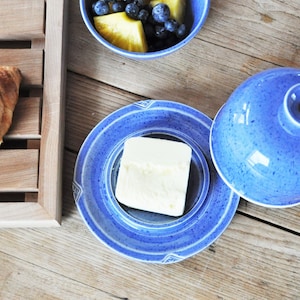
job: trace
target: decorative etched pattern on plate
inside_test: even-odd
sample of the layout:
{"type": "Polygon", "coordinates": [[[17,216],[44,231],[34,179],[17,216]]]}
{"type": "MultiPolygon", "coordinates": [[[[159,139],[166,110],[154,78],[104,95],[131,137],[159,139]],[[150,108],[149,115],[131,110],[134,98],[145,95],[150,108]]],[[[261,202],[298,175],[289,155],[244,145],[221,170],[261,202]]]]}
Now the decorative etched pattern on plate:
{"type": "Polygon", "coordinates": [[[174,253],[170,253],[166,255],[161,262],[163,264],[169,264],[178,262],[184,259],[184,257],[181,257],[181,256],[174,253]]]}
{"type": "Polygon", "coordinates": [[[151,107],[151,106],[155,101],[156,100],[147,99],[149,100],[145,100],[139,101],[133,104],[142,109],[147,109],[151,107]]]}
{"type": "Polygon", "coordinates": [[[74,181],[72,183],[73,198],[75,199],[75,202],[79,202],[78,201],[82,193],[82,190],[80,186],[74,181]]]}

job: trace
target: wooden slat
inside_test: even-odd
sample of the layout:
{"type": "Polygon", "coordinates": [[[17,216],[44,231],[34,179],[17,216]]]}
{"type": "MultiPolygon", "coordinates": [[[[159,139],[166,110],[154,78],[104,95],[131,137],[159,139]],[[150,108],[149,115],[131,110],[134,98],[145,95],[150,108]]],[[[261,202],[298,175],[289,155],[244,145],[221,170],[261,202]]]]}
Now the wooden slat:
{"type": "Polygon", "coordinates": [[[241,199],[240,204],[238,210],[246,214],[263,220],[277,225],[284,228],[291,230],[300,234],[300,221],[299,223],[300,215],[300,205],[288,208],[269,208],[260,206],[241,199]]]}
{"type": "Polygon", "coordinates": [[[198,36],[198,38],[223,47],[235,50],[235,51],[249,55],[248,63],[252,64],[256,63],[254,58],[258,58],[262,60],[271,62],[277,65],[286,66],[295,66],[300,67],[299,37],[298,30],[300,26],[300,4],[299,0],[292,0],[288,1],[274,0],[263,1],[259,0],[249,0],[245,3],[241,1],[235,0],[223,1],[221,0],[211,1],[211,8],[209,17],[203,29],[198,36]]]}
{"type": "Polygon", "coordinates": [[[56,299],[71,299],[75,300],[84,298],[89,299],[116,300],[116,299],[113,295],[109,296],[104,292],[96,288],[92,288],[86,285],[80,283],[76,280],[71,279],[50,270],[48,270],[20,259],[11,260],[13,259],[9,254],[5,255],[1,255],[1,273],[6,276],[8,273],[10,277],[6,277],[4,286],[2,287],[1,294],[1,299],[35,299],[51,300],[56,299]],[[33,294],[29,298],[24,291],[33,291],[33,294]],[[43,292],[46,286],[48,292],[43,292]],[[29,277],[31,282],[29,286],[28,282],[29,277]]]}
{"type": "Polygon", "coordinates": [[[30,85],[37,86],[41,86],[43,82],[43,50],[39,49],[0,49],[0,65],[10,65],[17,66],[21,71],[23,77],[21,85],[24,86],[30,85]]]}
{"type": "Polygon", "coordinates": [[[38,203],[42,205],[52,218],[60,223],[61,217],[62,177],[62,169],[64,129],[65,121],[64,117],[65,105],[65,79],[66,75],[65,54],[66,20],[67,1],[53,0],[47,4],[46,23],[45,59],[44,74],[45,79],[44,84],[42,115],[40,158],[39,179],[39,198],[38,203]]]}
{"type": "Polygon", "coordinates": [[[92,128],[100,121],[109,114],[118,109],[122,106],[131,104],[135,101],[142,100],[141,96],[117,89],[103,83],[100,83],[79,75],[68,72],[67,83],[67,107],[66,113],[68,121],[66,125],[66,146],[74,151],[78,151],[82,143],[92,128]],[[83,115],[85,119],[85,122],[79,122],[83,115]]]}
{"type": "Polygon", "coordinates": [[[16,40],[14,39],[23,40],[30,40],[33,38],[44,37],[44,11],[45,1],[41,0],[32,0],[28,1],[20,0],[1,0],[0,19],[0,40],[16,40]]]}
{"type": "Polygon", "coordinates": [[[24,150],[0,150],[0,191],[6,192],[10,191],[14,192],[19,191],[37,191],[38,189],[37,183],[38,177],[39,151],[40,150],[34,149],[24,150]]]}
{"type": "Polygon", "coordinates": [[[23,201],[19,203],[0,203],[0,227],[12,227],[10,228],[17,227],[48,227],[59,226],[59,223],[50,215],[47,212],[39,203],[29,202],[24,203],[23,201]]]}
{"type": "Polygon", "coordinates": [[[31,139],[40,138],[40,120],[41,98],[20,98],[17,104],[14,112],[12,125],[5,138],[24,139],[31,139]]]}

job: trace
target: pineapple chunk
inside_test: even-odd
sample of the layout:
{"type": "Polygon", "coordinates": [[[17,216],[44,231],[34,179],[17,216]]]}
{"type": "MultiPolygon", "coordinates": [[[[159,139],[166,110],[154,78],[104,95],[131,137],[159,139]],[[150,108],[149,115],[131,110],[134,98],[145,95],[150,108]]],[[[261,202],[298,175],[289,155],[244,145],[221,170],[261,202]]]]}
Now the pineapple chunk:
{"type": "Polygon", "coordinates": [[[153,7],[159,3],[163,3],[169,6],[171,18],[174,19],[181,24],[184,23],[185,14],[186,6],[186,0],[151,0],[149,4],[153,7]]]}
{"type": "Polygon", "coordinates": [[[119,12],[106,15],[94,17],[94,24],[96,29],[101,35],[104,38],[109,42],[118,47],[128,51],[137,52],[147,52],[148,48],[146,39],[143,27],[142,22],[138,20],[134,20],[128,17],[125,12],[119,12]]]}

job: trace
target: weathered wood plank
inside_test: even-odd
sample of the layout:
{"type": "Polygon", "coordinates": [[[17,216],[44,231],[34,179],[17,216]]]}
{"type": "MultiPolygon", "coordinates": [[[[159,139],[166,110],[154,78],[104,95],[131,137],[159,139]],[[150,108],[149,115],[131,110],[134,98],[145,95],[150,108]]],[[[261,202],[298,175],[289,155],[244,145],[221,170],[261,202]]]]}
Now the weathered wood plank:
{"type": "Polygon", "coordinates": [[[259,206],[244,200],[240,200],[239,211],[250,215],[265,221],[268,222],[273,223],[284,228],[286,228],[299,234],[300,234],[300,205],[288,208],[270,208],[259,206]]]}
{"type": "Polygon", "coordinates": [[[78,151],[83,141],[92,128],[105,117],[117,109],[121,107],[143,99],[141,96],[136,95],[117,89],[105,84],[68,72],[67,82],[66,109],[67,120],[66,125],[66,140],[65,145],[69,148],[78,151]],[[84,118],[85,122],[79,121],[84,118]]]}
{"type": "MultiPolygon", "coordinates": [[[[4,203],[0,203],[0,228],[29,227],[58,227],[60,224],[54,219],[52,215],[49,215],[45,208],[38,203],[36,203],[36,197],[33,197],[35,202],[21,202],[13,203],[15,202],[4,203]]],[[[30,196],[29,201],[33,200],[30,196]]],[[[27,201],[26,196],[25,194],[25,201],[27,201]]]]}
{"type": "Polygon", "coordinates": [[[41,98],[20,98],[17,104],[14,112],[12,125],[5,138],[17,139],[21,138],[24,139],[33,139],[40,138],[40,126],[41,104],[41,98]]]}
{"type": "Polygon", "coordinates": [[[44,63],[43,58],[43,50],[39,49],[0,49],[0,65],[10,65],[15,66],[19,68],[22,74],[22,81],[21,86],[42,86],[43,82],[43,67],[44,63]]]}
{"type": "Polygon", "coordinates": [[[0,17],[1,20],[0,25],[0,40],[30,40],[34,38],[44,37],[44,12],[45,0],[33,0],[29,1],[17,0],[12,1],[10,0],[1,0],[1,4],[0,17]]]}
{"type": "Polygon", "coordinates": [[[24,150],[0,150],[0,191],[4,192],[31,191],[38,191],[38,176],[39,154],[39,150],[35,149],[26,149],[24,150]]]}
{"type": "Polygon", "coordinates": [[[47,300],[60,299],[96,299],[116,299],[112,296],[100,290],[81,283],[76,279],[70,279],[53,271],[42,268],[38,266],[10,256],[2,253],[0,256],[1,271],[0,276],[1,287],[0,292],[0,299],[20,299],[24,300],[39,299],[47,300]]]}
{"type": "Polygon", "coordinates": [[[247,54],[250,56],[282,66],[300,67],[300,54],[298,29],[300,26],[300,2],[296,0],[287,1],[275,0],[262,1],[258,0],[252,0],[245,2],[234,0],[225,1],[219,0],[213,0],[211,3],[211,8],[209,16],[203,29],[197,37],[198,38],[222,47],[234,50],[238,52],[247,54]]]}
{"type": "Polygon", "coordinates": [[[63,149],[64,132],[65,118],[64,114],[65,108],[65,77],[66,73],[65,60],[65,40],[67,32],[66,26],[67,18],[66,12],[68,1],[53,0],[47,4],[46,21],[46,33],[44,65],[44,79],[43,100],[41,126],[40,165],[39,172],[39,202],[52,217],[59,222],[61,218],[62,184],[62,171],[63,149]]]}

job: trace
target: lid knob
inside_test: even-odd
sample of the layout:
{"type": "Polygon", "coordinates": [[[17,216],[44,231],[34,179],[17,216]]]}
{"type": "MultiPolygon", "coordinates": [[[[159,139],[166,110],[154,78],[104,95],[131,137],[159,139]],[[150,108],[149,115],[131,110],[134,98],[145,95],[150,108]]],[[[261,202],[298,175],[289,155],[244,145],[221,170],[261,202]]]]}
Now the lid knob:
{"type": "Polygon", "coordinates": [[[281,126],[289,133],[296,136],[300,136],[300,83],[294,85],[286,92],[283,103],[282,104],[279,108],[279,113],[278,115],[281,126]]]}

